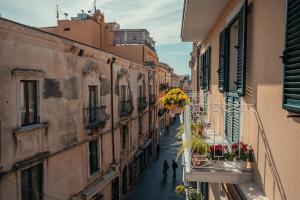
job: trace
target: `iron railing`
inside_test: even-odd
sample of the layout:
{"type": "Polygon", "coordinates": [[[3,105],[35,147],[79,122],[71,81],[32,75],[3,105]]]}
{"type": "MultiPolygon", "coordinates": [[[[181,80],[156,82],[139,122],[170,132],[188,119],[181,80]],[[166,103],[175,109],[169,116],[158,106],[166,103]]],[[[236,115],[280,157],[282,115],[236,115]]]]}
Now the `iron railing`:
{"type": "Polygon", "coordinates": [[[145,45],[153,51],[156,52],[155,46],[151,45],[152,44],[145,40],[114,40],[113,43],[114,46],[119,45],[145,45]]]}
{"type": "Polygon", "coordinates": [[[148,103],[146,99],[146,97],[142,97],[138,98],[138,110],[141,111],[147,108],[148,103]]]}
{"type": "Polygon", "coordinates": [[[156,104],[156,100],[157,100],[155,95],[151,94],[149,97],[149,105],[152,106],[156,104]]]}
{"type": "Polygon", "coordinates": [[[213,98],[209,102],[196,93],[188,94],[191,104],[187,106],[184,111],[183,122],[184,128],[183,139],[185,142],[185,166],[188,166],[194,169],[217,170],[223,170],[226,172],[233,170],[247,171],[251,170],[251,166],[249,156],[252,149],[248,144],[246,147],[246,143],[251,143],[251,129],[250,125],[254,114],[251,110],[251,105],[238,103],[215,103],[213,98]],[[205,142],[209,147],[206,152],[199,156],[195,156],[192,145],[195,141],[200,140],[205,142]],[[232,126],[236,126],[236,124],[226,124],[229,116],[231,120],[239,120],[238,126],[240,127],[233,130],[232,126]],[[235,131],[238,130],[238,137],[237,141],[230,140],[229,136],[235,134],[231,131],[235,131]],[[232,128],[228,131],[228,127],[232,128]]]}
{"type": "Polygon", "coordinates": [[[85,116],[85,127],[88,129],[99,128],[103,128],[108,120],[110,119],[110,115],[106,113],[105,112],[106,106],[102,106],[98,107],[90,107],[84,108],[85,116]]]}
{"type": "Polygon", "coordinates": [[[121,101],[120,104],[120,116],[123,117],[127,116],[131,114],[133,112],[134,108],[132,101],[133,100],[124,100],[126,101],[121,101]]]}
{"type": "Polygon", "coordinates": [[[162,83],[162,85],[161,83],[159,87],[160,91],[167,90],[169,89],[169,84],[167,83],[162,83]]]}

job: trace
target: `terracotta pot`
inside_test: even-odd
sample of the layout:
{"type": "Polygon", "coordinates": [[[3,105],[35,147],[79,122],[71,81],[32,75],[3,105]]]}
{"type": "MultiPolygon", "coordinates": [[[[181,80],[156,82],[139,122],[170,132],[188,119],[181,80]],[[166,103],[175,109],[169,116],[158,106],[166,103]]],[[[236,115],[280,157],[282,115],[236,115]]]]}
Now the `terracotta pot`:
{"type": "Polygon", "coordinates": [[[202,155],[197,153],[193,153],[192,156],[191,163],[192,167],[200,167],[207,163],[207,160],[206,155],[202,155]]]}

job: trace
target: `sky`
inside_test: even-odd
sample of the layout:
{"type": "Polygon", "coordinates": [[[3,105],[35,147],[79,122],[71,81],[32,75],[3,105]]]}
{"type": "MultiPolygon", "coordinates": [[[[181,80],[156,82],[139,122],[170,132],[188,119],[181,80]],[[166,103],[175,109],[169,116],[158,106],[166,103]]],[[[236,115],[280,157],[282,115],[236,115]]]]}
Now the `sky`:
{"type": "MultiPolygon", "coordinates": [[[[183,0],[96,0],[96,7],[104,13],[106,22],[110,22],[114,21],[120,24],[121,28],[147,28],[151,35],[156,42],[156,48],[161,61],[167,63],[174,68],[176,73],[181,74],[189,74],[190,72],[188,65],[192,43],[182,43],[180,39],[181,23],[182,18],[183,0]]],[[[83,10],[86,12],[92,10],[94,0],[0,0],[0,13],[1,17],[27,25],[36,27],[55,26],[56,24],[56,6],[58,4],[60,19],[65,19],[64,13],[68,13],[69,18],[76,15],[83,10]]]]}

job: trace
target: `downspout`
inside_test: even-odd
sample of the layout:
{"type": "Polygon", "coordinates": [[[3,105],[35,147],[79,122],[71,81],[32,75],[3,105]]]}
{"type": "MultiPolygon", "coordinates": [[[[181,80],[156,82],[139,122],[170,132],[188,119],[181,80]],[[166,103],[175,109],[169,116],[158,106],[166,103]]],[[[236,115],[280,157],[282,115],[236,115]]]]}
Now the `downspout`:
{"type": "Polygon", "coordinates": [[[150,129],[151,125],[150,120],[150,116],[152,119],[152,115],[150,107],[150,97],[151,99],[150,94],[151,96],[150,91],[150,78],[149,80],[150,75],[149,74],[150,74],[150,70],[148,70],[148,103],[149,101],[148,106],[149,113],[148,111],[149,118],[148,122],[149,120],[149,136],[148,134],[150,140],[150,129]]]}
{"type": "Polygon", "coordinates": [[[113,92],[113,64],[115,63],[116,59],[116,57],[112,57],[111,61],[109,58],[108,63],[110,63],[111,79],[111,119],[112,135],[112,163],[114,169],[115,167],[116,162],[115,159],[115,151],[114,134],[114,109],[113,92]]]}

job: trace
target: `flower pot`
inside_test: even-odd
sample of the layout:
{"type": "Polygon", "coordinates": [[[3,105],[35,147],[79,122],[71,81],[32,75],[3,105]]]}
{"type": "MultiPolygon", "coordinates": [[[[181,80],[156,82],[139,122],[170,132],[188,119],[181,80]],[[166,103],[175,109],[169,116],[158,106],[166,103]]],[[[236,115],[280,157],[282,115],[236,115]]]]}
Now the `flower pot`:
{"type": "Polygon", "coordinates": [[[193,153],[192,156],[191,163],[192,167],[200,167],[207,163],[207,160],[206,155],[202,155],[197,153],[193,153]]]}
{"type": "Polygon", "coordinates": [[[235,166],[239,169],[246,169],[247,167],[247,161],[243,161],[239,160],[241,161],[235,161],[235,166]]]}

